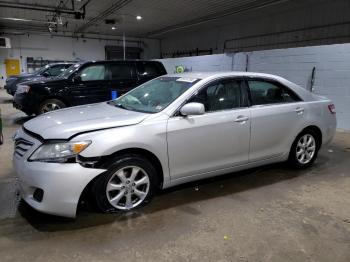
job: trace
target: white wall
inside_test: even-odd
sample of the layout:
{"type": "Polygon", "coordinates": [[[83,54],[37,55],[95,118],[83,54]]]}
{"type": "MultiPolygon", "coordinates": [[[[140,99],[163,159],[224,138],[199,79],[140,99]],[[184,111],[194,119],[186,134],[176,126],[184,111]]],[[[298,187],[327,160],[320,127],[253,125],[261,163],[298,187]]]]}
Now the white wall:
{"type": "Polygon", "coordinates": [[[316,73],[314,87],[314,92],[326,96],[334,101],[337,111],[337,117],[339,122],[338,127],[342,129],[350,130],[350,44],[343,44],[339,45],[334,45],[314,47],[295,48],[289,49],[277,50],[254,52],[250,54],[249,65],[249,70],[253,71],[270,73],[280,75],[306,88],[310,89],[310,82],[313,67],[316,67],[316,73]]]}
{"type": "Polygon", "coordinates": [[[247,66],[248,71],[269,73],[279,75],[310,90],[310,82],[313,67],[316,67],[316,74],[314,86],[314,92],[326,96],[334,101],[337,110],[338,126],[341,129],[350,130],[350,44],[333,45],[296,48],[269,50],[244,53],[228,54],[170,59],[161,59],[168,72],[174,72],[176,66],[182,65],[186,67],[191,71],[245,71],[247,66]]]}
{"type": "MultiPolygon", "coordinates": [[[[58,60],[101,60],[105,59],[105,45],[121,45],[121,41],[110,41],[90,39],[76,39],[65,37],[54,37],[30,34],[32,35],[15,35],[5,36],[10,38],[12,47],[11,49],[0,49],[0,81],[0,87],[4,85],[4,81],[6,76],[4,64],[4,60],[7,58],[14,58],[21,59],[21,71],[25,73],[26,67],[26,61],[27,57],[42,57],[43,59],[58,60]],[[1,80],[1,76],[5,77],[1,80]]],[[[144,43],[142,47],[144,50],[142,59],[159,58],[159,40],[141,39],[144,43]]],[[[127,43],[127,46],[137,46],[133,43],[127,43]]]]}

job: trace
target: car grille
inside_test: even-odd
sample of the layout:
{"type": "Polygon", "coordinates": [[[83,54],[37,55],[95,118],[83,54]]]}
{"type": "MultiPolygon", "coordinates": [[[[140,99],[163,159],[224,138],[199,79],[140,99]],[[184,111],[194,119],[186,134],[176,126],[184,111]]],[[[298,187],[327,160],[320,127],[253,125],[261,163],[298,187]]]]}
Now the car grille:
{"type": "Polygon", "coordinates": [[[14,154],[18,156],[23,157],[28,150],[35,144],[31,142],[22,138],[20,138],[15,140],[15,147],[14,154]]]}

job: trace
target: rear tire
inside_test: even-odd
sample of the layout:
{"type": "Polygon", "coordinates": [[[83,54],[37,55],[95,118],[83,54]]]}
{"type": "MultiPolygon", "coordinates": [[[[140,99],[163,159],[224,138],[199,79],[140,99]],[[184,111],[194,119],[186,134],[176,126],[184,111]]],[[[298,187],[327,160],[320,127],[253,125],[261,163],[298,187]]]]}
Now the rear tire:
{"type": "Polygon", "coordinates": [[[158,181],[156,170],[148,160],[140,155],[128,154],[119,157],[115,159],[108,166],[108,170],[97,178],[92,187],[92,191],[98,208],[104,213],[127,212],[143,206],[149,203],[157,189],[158,181]]]}
{"type": "Polygon", "coordinates": [[[317,158],[318,152],[320,148],[321,144],[320,138],[318,137],[317,133],[312,130],[306,130],[299,134],[293,143],[290,151],[288,161],[291,166],[295,168],[301,169],[309,167],[314,163],[317,158]]]}
{"type": "Polygon", "coordinates": [[[56,99],[48,99],[41,103],[39,107],[38,114],[41,114],[56,110],[61,109],[66,107],[65,103],[60,100],[56,99]]]}

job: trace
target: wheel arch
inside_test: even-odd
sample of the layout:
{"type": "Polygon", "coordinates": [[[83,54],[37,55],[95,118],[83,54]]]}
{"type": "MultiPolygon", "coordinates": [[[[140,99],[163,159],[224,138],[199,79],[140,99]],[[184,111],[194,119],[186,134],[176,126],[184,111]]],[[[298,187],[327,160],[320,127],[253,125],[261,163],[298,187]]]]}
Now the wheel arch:
{"type": "MultiPolygon", "coordinates": [[[[159,180],[159,184],[157,185],[158,189],[161,189],[164,181],[164,176],[163,167],[160,161],[157,156],[150,151],[142,148],[138,148],[134,147],[132,148],[128,148],[119,150],[109,155],[101,157],[96,165],[96,168],[106,168],[111,161],[116,158],[120,156],[125,155],[135,154],[144,157],[153,164],[156,170],[159,180]]],[[[80,196],[80,198],[79,203],[82,198],[89,198],[91,195],[91,188],[94,183],[102,174],[100,174],[91,180],[85,187],[80,196]]]]}
{"type": "Polygon", "coordinates": [[[316,134],[317,134],[318,141],[319,141],[318,145],[318,149],[320,149],[322,145],[323,137],[322,131],[321,130],[318,126],[314,124],[311,124],[306,126],[298,132],[297,132],[293,138],[292,136],[289,146],[287,153],[288,151],[288,156],[290,156],[290,153],[293,145],[295,141],[298,137],[301,134],[306,131],[311,130],[316,134]]]}
{"type": "Polygon", "coordinates": [[[306,131],[310,130],[314,132],[317,136],[319,144],[318,143],[319,148],[321,147],[323,139],[323,135],[321,130],[318,126],[314,125],[310,125],[310,126],[305,127],[298,135],[306,131]]]}
{"type": "Polygon", "coordinates": [[[288,161],[292,168],[305,168],[311,165],[315,160],[317,156],[318,150],[321,148],[322,144],[322,132],[320,128],[318,126],[314,125],[309,125],[302,129],[295,137],[289,151],[288,157],[288,161]],[[300,137],[306,133],[307,132],[311,132],[314,134],[316,142],[316,150],[312,159],[307,163],[299,163],[296,159],[294,152],[296,152],[295,150],[300,137]]]}
{"type": "Polygon", "coordinates": [[[146,149],[134,147],[130,148],[122,149],[120,150],[115,152],[110,155],[102,157],[101,160],[101,166],[106,166],[112,160],[119,156],[131,154],[138,155],[144,157],[151,162],[151,164],[155,167],[160,183],[159,187],[161,187],[163,183],[164,179],[164,175],[163,168],[161,162],[155,154],[150,151],[146,149]]]}

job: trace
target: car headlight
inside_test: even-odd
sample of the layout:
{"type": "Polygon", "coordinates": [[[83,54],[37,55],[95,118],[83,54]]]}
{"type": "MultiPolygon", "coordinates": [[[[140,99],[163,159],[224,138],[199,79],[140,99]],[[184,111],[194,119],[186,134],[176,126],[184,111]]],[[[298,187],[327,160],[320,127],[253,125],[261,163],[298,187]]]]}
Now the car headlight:
{"type": "Polygon", "coordinates": [[[28,93],[30,89],[30,86],[26,85],[22,85],[21,84],[17,85],[16,93],[28,93]]]}
{"type": "Polygon", "coordinates": [[[84,150],[91,144],[91,141],[82,141],[78,142],[61,142],[44,144],[37,149],[31,156],[28,161],[32,161],[51,162],[61,163],[68,162],[66,161],[75,157],[84,150]]]}

